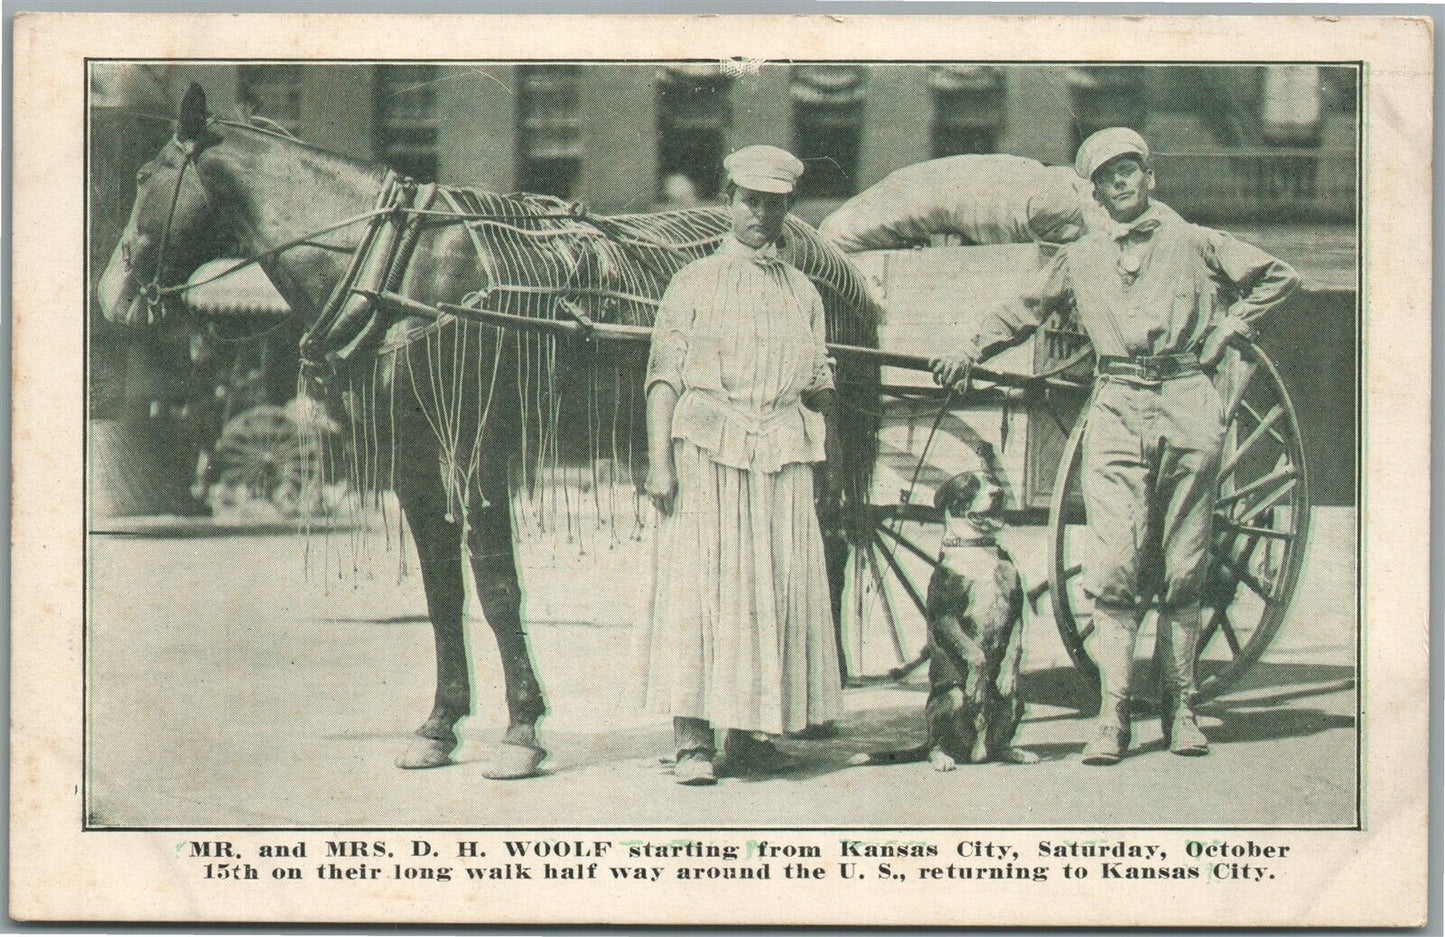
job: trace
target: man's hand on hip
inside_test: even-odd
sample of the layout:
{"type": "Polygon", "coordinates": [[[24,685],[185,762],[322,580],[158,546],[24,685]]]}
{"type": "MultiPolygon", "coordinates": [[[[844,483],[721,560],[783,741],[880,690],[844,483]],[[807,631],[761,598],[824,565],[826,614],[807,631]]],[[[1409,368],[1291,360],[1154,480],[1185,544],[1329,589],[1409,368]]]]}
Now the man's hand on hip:
{"type": "Polygon", "coordinates": [[[1211,329],[1207,335],[1199,357],[1201,367],[1211,368],[1219,362],[1230,342],[1237,336],[1249,337],[1252,331],[1247,323],[1236,317],[1231,316],[1223,319],[1211,329]]]}

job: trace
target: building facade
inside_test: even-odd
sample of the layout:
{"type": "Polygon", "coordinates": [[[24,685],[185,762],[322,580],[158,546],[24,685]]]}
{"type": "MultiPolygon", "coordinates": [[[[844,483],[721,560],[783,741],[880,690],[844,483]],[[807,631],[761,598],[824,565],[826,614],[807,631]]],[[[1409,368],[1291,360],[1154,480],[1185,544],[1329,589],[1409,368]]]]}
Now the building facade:
{"type": "Polygon", "coordinates": [[[789,148],[807,163],[799,213],[815,223],[838,203],[904,165],[957,153],[1008,153],[1067,164],[1082,137],[1104,125],[1125,124],[1141,130],[1157,147],[1161,197],[1191,217],[1219,224],[1253,219],[1352,222],[1355,202],[1356,70],[1352,67],[1286,66],[1064,66],[936,64],[881,65],[741,63],[330,64],[197,65],[152,67],[153,78],[175,100],[190,80],[199,80],[218,114],[243,105],[326,149],[386,164],[417,178],[504,191],[535,191],[580,201],[601,212],[643,210],[711,199],[719,187],[722,156],[739,145],[769,143],[789,148]]]}
{"type": "MultiPolygon", "coordinates": [[[[769,143],[789,148],[807,162],[797,213],[815,225],[844,200],[900,167],[943,155],[997,152],[1068,164],[1083,135],[1118,123],[1139,128],[1155,147],[1160,198],[1192,220],[1231,227],[1300,266],[1310,287],[1306,311],[1277,316],[1266,339],[1297,399],[1315,473],[1317,499],[1333,504],[1353,502],[1355,401],[1337,388],[1353,387],[1356,348],[1355,217],[1358,71],[1346,66],[1139,66],[1069,67],[1048,65],[740,63],[538,63],[136,64],[96,63],[91,72],[90,272],[97,277],[120,233],[134,197],[134,171],[160,148],[170,130],[169,119],[190,81],[198,81],[217,115],[247,111],[326,149],[389,166],[416,178],[494,190],[547,192],[607,214],[704,203],[717,198],[723,156],[743,144],[769,143]]],[[[153,426],[167,413],[185,411],[197,383],[184,338],[139,337],[110,325],[91,307],[91,413],[141,427],[157,440],[175,438],[175,428],[153,426]]],[[[186,459],[177,457],[176,489],[185,490],[186,459]]]]}

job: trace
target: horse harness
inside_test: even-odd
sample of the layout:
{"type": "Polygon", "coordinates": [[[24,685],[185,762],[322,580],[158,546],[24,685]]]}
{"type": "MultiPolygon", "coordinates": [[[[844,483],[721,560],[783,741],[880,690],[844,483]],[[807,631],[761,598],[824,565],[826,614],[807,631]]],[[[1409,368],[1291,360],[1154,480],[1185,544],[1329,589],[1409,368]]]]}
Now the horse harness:
{"type": "MultiPolygon", "coordinates": [[[[153,274],[140,291],[152,322],[165,317],[165,300],[232,275],[244,268],[281,255],[320,236],[366,222],[367,227],[352,254],[347,270],[331,293],[314,323],[300,340],[302,365],[315,374],[335,370],[337,366],[378,343],[385,321],[376,314],[377,297],[398,287],[416,246],[424,222],[430,217],[470,223],[512,218],[466,211],[446,188],[433,184],[424,184],[387,169],[383,175],[373,207],[253,254],[201,280],[167,285],[162,283],[166,254],[187,173],[198,160],[202,146],[172,137],[169,143],[184,153],[159,241],[153,274]],[[448,203],[446,208],[435,208],[439,197],[448,203]]],[[[562,211],[532,213],[531,218],[589,220],[584,205],[568,202],[562,211]]],[[[298,315],[295,309],[279,323],[241,341],[264,338],[298,315]]],[[[204,200],[213,212],[215,205],[198,171],[194,178],[204,200]]],[[[479,254],[484,250],[475,228],[467,225],[479,254]]],[[[568,314],[578,315],[569,305],[568,314]]],[[[648,297],[626,297],[642,301],[648,297]]]]}

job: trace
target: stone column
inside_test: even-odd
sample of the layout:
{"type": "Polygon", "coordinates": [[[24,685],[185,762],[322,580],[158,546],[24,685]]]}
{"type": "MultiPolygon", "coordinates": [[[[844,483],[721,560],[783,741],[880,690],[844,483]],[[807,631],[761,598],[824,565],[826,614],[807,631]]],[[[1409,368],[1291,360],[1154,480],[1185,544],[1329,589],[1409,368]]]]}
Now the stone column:
{"type": "Polygon", "coordinates": [[[854,191],[859,193],[896,169],[930,158],[930,142],[933,111],[927,66],[915,65],[870,67],[866,87],[858,173],[854,191]]]}
{"type": "Polygon", "coordinates": [[[619,212],[649,208],[655,199],[657,184],[655,65],[641,63],[584,67],[580,81],[580,117],[582,126],[583,154],[578,196],[594,211],[619,212]]]}
{"type": "Polygon", "coordinates": [[[517,186],[518,146],[518,97],[520,90],[516,66],[481,63],[473,65],[445,67],[446,80],[437,86],[438,112],[441,118],[438,143],[439,178],[449,183],[503,192],[514,191],[517,186]]]}
{"type": "Polygon", "coordinates": [[[362,64],[326,64],[304,69],[301,91],[301,133],[305,139],[329,150],[358,159],[378,162],[373,131],[375,112],[373,66],[362,64]]]}

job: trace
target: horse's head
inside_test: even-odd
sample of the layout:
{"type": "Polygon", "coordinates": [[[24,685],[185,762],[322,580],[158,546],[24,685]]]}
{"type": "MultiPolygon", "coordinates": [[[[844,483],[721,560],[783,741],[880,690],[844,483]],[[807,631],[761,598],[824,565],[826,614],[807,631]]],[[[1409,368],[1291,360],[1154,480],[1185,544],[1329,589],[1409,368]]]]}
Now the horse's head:
{"type": "Polygon", "coordinates": [[[205,148],[217,141],[207,123],[205,94],[198,84],[192,84],[181,102],[175,134],[158,155],[137,173],[137,194],[123,235],[98,283],[98,299],[106,319],[125,325],[151,325],[163,318],[167,297],[166,288],[182,283],[201,263],[221,255],[226,242],[224,228],[195,166],[205,148]]]}

